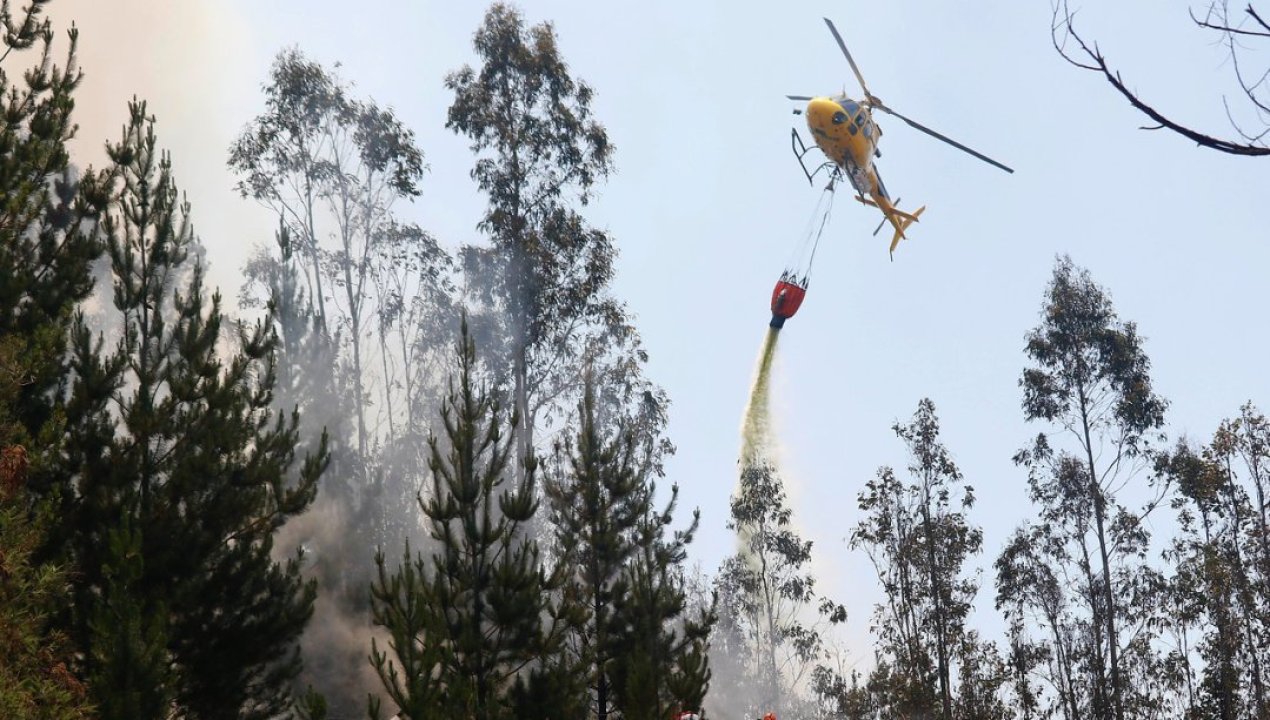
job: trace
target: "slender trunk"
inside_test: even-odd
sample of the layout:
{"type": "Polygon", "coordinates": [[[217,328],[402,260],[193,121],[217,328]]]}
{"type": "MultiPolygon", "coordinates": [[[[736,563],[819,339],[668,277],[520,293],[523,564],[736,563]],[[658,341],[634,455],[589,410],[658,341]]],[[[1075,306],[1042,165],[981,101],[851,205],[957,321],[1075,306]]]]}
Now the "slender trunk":
{"type": "MultiPolygon", "coordinates": [[[[1235,720],[1232,696],[1235,690],[1231,681],[1233,671],[1231,637],[1231,624],[1228,587],[1224,587],[1219,573],[1215,578],[1211,569],[1215,555],[1220,557],[1220,549],[1213,540],[1209,513],[1201,505],[1200,514],[1204,536],[1204,544],[1202,548],[1205,590],[1212,605],[1211,616],[1216,627],[1218,655],[1215,669],[1217,677],[1216,696],[1219,720],[1235,720]]],[[[1213,669],[1209,668],[1210,678],[1213,669]]]]}
{"type": "MultiPolygon", "coordinates": [[[[609,713],[609,684],[607,676],[607,652],[608,648],[606,602],[609,592],[606,582],[610,576],[610,569],[609,558],[600,545],[601,539],[608,538],[607,517],[591,512],[587,512],[587,544],[591,545],[588,560],[587,576],[590,582],[593,648],[592,669],[595,684],[597,720],[607,720],[609,713]]],[[[599,508],[603,503],[599,501],[603,491],[588,483],[578,501],[584,508],[599,508]]],[[[591,467],[589,457],[584,472],[593,481],[599,481],[596,469],[591,467]]],[[[584,417],[583,430],[589,438],[592,428],[584,417]]],[[[591,453],[593,446],[585,452],[591,453]]]]}
{"type": "Polygon", "coordinates": [[[1081,544],[1082,570],[1085,575],[1085,585],[1086,601],[1090,604],[1093,635],[1093,646],[1089,651],[1094,678],[1092,685],[1092,699],[1093,715],[1096,720],[1105,720],[1108,706],[1107,691],[1107,675],[1105,661],[1103,655],[1103,632],[1105,628],[1103,623],[1099,588],[1093,572],[1088,549],[1082,533],[1081,544]]]}
{"type": "Polygon", "coordinates": [[[763,675],[767,676],[767,687],[770,694],[769,705],[775,711],[779,712],[781,689],[776,660],[777,628],[775,601],[770,583],[768,581],[766,543],[767,528],[765,521],[761,521],[756,533],[756,539],[751,542],[758,547],[759,577],[762,600],[763,622],[759,625],[762,629],[759,638],[759,655],[767,662],[763,675]]]}
{"type": "Polygon", "coordinates": [[[1261,425],[1255,422],[1250,413],[1245,411],[1242,425],[1244,429],[1244,436],[1239,444],[1244,446],[1245,458],[1257,496],[1257,516],[1258,528],[1262,541],[1263,550],[1261,559],[1264,564],[1270,558],[1270,518],[1266,515],[1270,510],[1267,506],[1264,480],[1260,461],[1259,444],[1257,439],[1254,435],[1255,429],[1261,425]]]}
{"type": "Polygon", "coordinates": [[[1080,720],[1081,716],[1080,711],[1075,695],[1070,655],[1063,638],[1058,611],[1052,608],[1046,608],[1046,617],[1050,625],[1054,641],[1054,655],[1053,662],[1057,664],[1058,676],[1058,685],[1060,704],[1063,710],[1065,720],[1080,720]]]}
{"type": "Polygon", "coordinates": [[[395,421],[393,416],[392,393],[392,386],[387,358],[388,353],[386,352],[387,340],[381,326],[380,335],[380,351],[381,363],[383,374],[383,380],[385,404],[385,411],[387,415],[390,437],[394,438],[397,437],[395,429],[395,421]]]}
{"type": "MultiPolygon", "coordinates": [[[[361,211],[362,241],[360,260],[357,266],[357,282],[355,287],[350,286],[350,309],[360,321],[361,311],[365,305],[366,278],[370,268],[376,241],[373,233],[377,219],[373,190],[376,184],[373,170],[368,170],[363,182],[364,195],[361,199],[360,208],[354,203],[355,208],[361,211]],[[352,305],[352,297],[356,297],[356,305],[352,305]]],[[[380,324],[380,345],[379,352],[384,372],[383,381],[384,385],[385,405],[391,436],[395,437],[394,421],[392,415],[391,385],[386,357],[383,324],[381,319],[380,324]]],[[[349,259],[348,265],[352,265],[352,246],[355,236],[350,229],[346,249],[349,259]]],[[[348,202],[346,198],[345,207],[347,213],[348,202]]],[[[350,218],[349,224],[350,228],[354,225],[350,218]]]]}
{"type": "Polygon", "coordinates": [[[1115,720],[1124,720],[1119,662],[1118,636],[1116,629],[1116,607],[1111,581],[1111,570],[1105,530],[1106,501],[1099,484],[1092,446],[1088,402],[1083,387],[1077,387],[1088,474],[1088,488],[1094,509],[1095,520],[1100,559],[1102,566],[1102,586],[1111,676],[1112,704],[1115,720]]]}
{"type": "Polygon", "coordinates": [[[411,367],[408,349],[408,339],[404,317],[400,329],[400,340],[403,374],[406,390],[405,404],[406,412],[407,432],[413,431],[415,427],[414,406],[416,401],[413,383],[413,368],[411,367]]]}
{"type": "MultiPolygon", "coordinates": [[[[472,580],[472,595],[473,608],[472,625],[467,631],[471,633],[472,643],[470,650],[475,657],[476,717],[482,720],[493,717],[491,702],[491,676],[496,669],[495,659],[486,649],[484,639],[485,594],[489,591],[489,569],[486,562],[492,545],[489,539],[493,530],[492,493],[487,491],[482,493],[481,517],[473,520],[468,540],[471,546],[472,580]]],[[[481,479],[473,476],[472,482],[479,484],[481,479]]],[[[474,505],[473,514],[478,510],[474,505]]]]}
{"type": "Polygon", "coordinates": [[[1011,646],[1011,670],[1013,671],[1015,692],[1022,709],[1022,720],[1032,720],[1032,705],[1025,700],[1030,693],[1028,665],[1025,654],[1026,650],[1021,629],[1017,630],[1012,629],[1011,646]]]}
{"type": "MultiPolygon", "coordinates": [[[[328,320],[326,312],[318,243],[314,217],[314,206],[311,170],[306,165],[305,172],[305,208],[307,219],[307,226],[305,230],[308,236],[306,249],[311,260],[313,271],[313,281],[316,288],[316,296],[319,322],[323,334],[328,332],[328,320]]],[[[301,152],[301,157],[308,158],[308,149],[302,143],[301,152]]]]}
{"type": "Polygon", "coordinates": [[[1179,634],[1179,638],[1181,655],[1184,659],[1187,696],[1187,713],[1186,717],[1194,717],[1196,712],[1195,707],[1196,700],[1194,682],[1194,671],[1189,658],[1191,652],[1186,631],[1186,626],[1182,623],[1179,634]]]}
{"type": "MultiPolygon", "coordinates": [[[[1241,444],[1246,444],[1246,461],[1252,478],[1257,500],[1257,512],[1254,516],[1256,520],[1259,542],[1254,544],[1260,547],[1259,562],[1262,578],[1270,575],[1270,527],[1268,527],[1266,493],[1257,440],[1253,436],[1255,424],[1247,416],[1251,413],[1247,413],[1244,424],[1246,436],[1241,444]]],[[[1266,687],[1260,663],[1262,655],[1259,635],[1249,622],[1248,628],[1253,688],[1256,717],[1261,718],[1270,717],[1270,710],[1267,706],[1266,687]]],[[[1246,613],[1246,617],[1252,615],[1251,607],[1246,613]]]]}
{"type": "Polygon", "coordinates": [[[607,619],[604,612],[604,604],[602,600],[605,591],[597,576],[592,588],[595,635],[595,651],[594,669],[596,681],[596,704],[597,720],[607,720],[609,713],[609,684],[607,676],[607,659],[606,652],[607,644],[604,629],[607,619]]]}
{"type": "Polygon", "coordinates": [[[910,675],[910,681],[923,684],[927,679],[918,676],[918,668],[913,664],[917,656],[913,649],[919,642],[921,629],[916,614],[913,586],[913,580],[910,574],[910,565],[905,554],[905,548],[912,539],[911,525],[906,522],[906,514],[900,489],[897,484],[894,495],[895,518],[895,537],[898,545],[894,550],[897,569],[900,598],[900,625],[904,633],[904,643],[909,665],[904,669],[910,675]]]}
{"type": "Polygon", "coordinates": [[[354,315],[351,317],[352,333],[352,342],[354,358],[354,369],[356,396],[355,400],[358,428],[358,440],[359,458],[364,462],[367,451],[367,433],[365,419],[365,405],[362,362],[360,343],[360,324],[358,316],[354,315]]]}
{"type": "MultiPolygon", "coordinates": [[[[361,317],[362,299],[359,294],[359,285],[354,284],[352,275],[353,255],[352,251],[353,235],[352,220],[349,208],[349,190],[346,185],[340,184],[340,214],[338,218],[340,227],[341,243],[343,249],[342,270],[351,328],[351,341],[354,355],[355,399],[355,407],[357,416],[359,457],[364,463],[367,453],[368,437],[365,415],[365,386],[361,353],[362,327],[361,317]]],[[[342,171],[337,174],[342,178],[342,171]]]]}
{"type": "MultiPolygon", "coordinates": [[[[517,436],[517,477],[523,478],[526,471],[525,461],[533,447],[532,436],[533,425],[529,410],[527,379],[530,310],[533,306],[532,299],[528,295],[535,290],[526,280],[528,275],[526,228],[529,220],[522,215],[522,195],[524,187],[519,156],[519,127],[513,122],[511,126],[511,142],[510,159],[515,186],[510,195],[510,256],[508,277],[503,280],[509,294],[507,299],[513,334],[513,349],[514,401],[519,420],[517,436]]],[[[531,532],[537,529],[531,526],[531,532]]]]}
{"type": "Polygon", "coordinates": [[[1234,480],[1234,474],[1227,457],[1226,463],[1225,492],[1230,508],[1231,547],[1233,556],[1232,571],[1237,590],[1243,628],[1249,653],[1254,706],[1258,717],[1265,717],[1265,707],[1264,703],[1265,691],[1260,665],[1260,655],[1253,620],[1256,609],[1256,601],[1253,596],[1254,592],[1250,586],[1242,550],[1244,541],[1240,532],[1243,520],[1234,480]]]}
{"type": "Polygon", "coordinates": [[[517,435],[518,477],[524,478],[525,469],[525,462],[528,457],[533,446],[533,424],[529,407],[527,380],[527,348],[522,345],[517,348],[514,368],[515,378],[515,404],[519,419],[519,426],[517,435]]]}
{"type": "MultiPolygon", "coordinates": [[[[146,230],[149,224],[149,214],[147,211],[138,226],[138,256],[140,265],[140,290],[141,296],[138,311],[139,335],[136,400],[144,409],[142,417],[150,417],[153,411],[154,381],[152,377],[153,369],[150,364],[152,353],[152,320],[150,316],[152,299],[157,311],[163,293],[162,288],[152,294],[150,289],[153,279],[150,272],[146,230]]],[[[139,487],[139,506],[143,529],[149,516],[151,480],[151,434],[148,428],[129,427],[141,452],[139,487]]],[[[149,199],[143,196],[143,204],[149,199]]]]}
{"type": "Polygon", "coordinates": [[[952,720],[952,710],[948,656],[948,631],[942,598],[942,591],[936,559],[935,538],[930,509],[930,483],[928,479],[923,484],[924,501],[922,510],[924,530],[927,550],[927,566],[932,595],[933,609],[936,625],[936,645],[943,720],[952,720]]]}

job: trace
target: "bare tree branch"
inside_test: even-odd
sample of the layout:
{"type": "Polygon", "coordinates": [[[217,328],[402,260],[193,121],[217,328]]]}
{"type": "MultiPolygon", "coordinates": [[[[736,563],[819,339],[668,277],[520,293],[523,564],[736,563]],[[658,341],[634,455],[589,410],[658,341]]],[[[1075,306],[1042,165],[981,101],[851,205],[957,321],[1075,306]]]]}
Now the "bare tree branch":
{"type": "MultiPolygon", "coordinates": [[[[1212,16],[1212,5],[1210,10],[1203,20],[1197,17],[1192,9],[1188,11],[1193,22],[1200,27],[1217,30],[1221,32],[1236,35],[1245,35],[1257,37],[1270,37],[1270,26],[1264,31],[1247,30],[1229,25],[1226,21],[1224,14],[1221,23],[1209,20],[1212,16]]],[[[1250,5],[1245,11],[1261,25],[1265,25],[1250,5]]]]}
{"type": "MultiPolygon", "coordinates": [[[[1157,125],[1145,129],[1166,129],[1194,141],[1199,145],[1230,154],[1249,156],[1270,156],[1270,148],[1261,141],[1265,134],[1250,134],[1236,127],[1237,132],[1248,142],[1242,143],[1223,139],[1202,133],[1172,120],[1141,99],[1138,95],[1127,87],[1119,72],[1111,69],[1097,45],[1090,46],[1074,29],[1074,12],[1070,10],[1067,0],[1057,0],[1053,6],[1054,20],[1052,27],[1052,40],[1055,48],[1063,58],[1076,67],[1100,73],[1133,107],[1153,120],[1157,125]],[[1073,50],[1069,48],[1069,40],[1077,44],[1081,56],[1075,55],[1073,50]]],[[[1253,95],[1256,85],[1250,88],[1240,76],[1241,85],[1259,111],[1264,107],[1253,95]]],[[[1266,25],[1250,5],[1246,11],[1258,24],[1266,25]]],[[[1220,30],[1231,32],[1231,28],[1216,26],[1220,30]]]]}
{"type": "Polygon", "coordinates": [[[1266,35],[1270,37],[1270,24],[1261,18],[1251,4],[1246,9],[1246,13],[1259,25],[1267,31],[1266,35]]]}

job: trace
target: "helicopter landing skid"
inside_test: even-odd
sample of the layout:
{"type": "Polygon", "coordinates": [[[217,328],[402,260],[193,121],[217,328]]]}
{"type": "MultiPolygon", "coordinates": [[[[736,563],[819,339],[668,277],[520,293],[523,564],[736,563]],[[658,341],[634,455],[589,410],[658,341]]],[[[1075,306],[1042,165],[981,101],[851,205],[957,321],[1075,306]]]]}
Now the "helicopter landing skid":
{"type": "Polygon", "coordinates": [[[814,171],[808,171],[804,159],[805,155],[813,149],[806,146],[796,128],[791,128],[791,145],[793,152],[810,184],[814,184],[814,177],[822,171],[829,169],[830,180],[828,189],[831,189],[840,175],[840,171],[835,163],[827,161],[818,166],[814,171]]]}

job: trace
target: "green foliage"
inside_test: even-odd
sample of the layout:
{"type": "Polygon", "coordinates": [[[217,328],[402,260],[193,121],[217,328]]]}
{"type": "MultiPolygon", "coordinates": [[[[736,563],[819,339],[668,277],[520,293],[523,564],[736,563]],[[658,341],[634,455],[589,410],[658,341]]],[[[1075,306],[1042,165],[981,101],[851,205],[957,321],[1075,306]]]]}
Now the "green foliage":
{"type": "Polygon", "coordinates": [[[712,662],[718,675],[729,681],[720,694],[734,706],[728,712],[754,715],[797,710],[797,689],[810,675],[824,651],[820,622],[810,626],[803,618],[809,608],[831,624],[845,621],[846,610],[827,598],[816,598],[813,578],[808,570],[813,542],[804,540],[791,528],[793,513],[787,506],[784,485],[775,467],[765,463],[742,466],[739,489],[732,498],[729,528],[735,530],[743,548],[723,563],[716,581],[719,598],[719,629],[712,641],[712,662]]]}
{"type": "Polygon", "coordinates": [[[966,706],[979,713],[980,706],[995,700],[996,688],[979,686],[975,667],[958,661],[960,655],[971,654],[981,672],[998,660],[993,646],[976,642],[966,624],[978,586],[976,578],[964,577],[966,561],[980,552],[983,532],[969,522],[966,513],[974,504],[974,495],[939,437],[939,425],[933,402],[923,399],[909,424],[892,427],[909,451],[911,482],[901,482],[889,467],[882,467],[859,496],[859,506],[865,517],[851,534],[852,547],[865,549],[872,561],[886,597],[875,609],[878,667],[868,681],[879,708],[897,716],[979,717],[954,710],[966,706]]]}
{"type": "Polygon", "coordinates": [[[71,173],[65,144],[73,134],[73,94],[81,78],[75,62],[76,34],[72,28],[64,68],[54,64],[51,49],[53,30],[41,16],[47,0],[33,0],[15,14],[8,0],[0,4],[4,48],[0,63],[26,57],[25,51],[38,47],[35,65],[11,78],[12,66],[0,68],[0,341],[0,659],[0,717],[74,720],[93,716],[85,685],[73,675],[73,647],[55,621],[69,603],[67,564],[50,561],[47,546],[62,520],[58,498],[45,496],[48,460],[58,454],[55,390],[64,382],[66,333],[72,308],[92,289],[89,268],[102,249],[92,234],[92,224],[101,204],[99,181],[90,170],[81,181],[71,173]]]}
{"type": "Polygon", "coordinates": [[[1153,393],[1149,373],[1150,365],[1134,323],[1119,321],[1106,291],[1094,283],[1087,270],[1079,269],[1065,256],[1058,259],[1046,296],[1042,323],[1027,336],[1026,353],[1035,364],[1025,369],[1020,384],[1024,391],[1023,409],[1026,420],[1062,421],[1080,417],[1089,423],[1091,431],[1109,429],[1121,431],[1124,455],[1134,457],[1145,449],[1143,443],[1149,440],[1148,433],[1161,427],[1167,403],[1153,393]]]}
{"type": "Polygon", "coordinates": [[[126,720],[130,718],[164,718],[173,699],[175,678],[167,652],[167,612],[161,598],[141,592],[141,583],[144,576],[142,537],[132,526],[131,520],[125,517],[121,526],[106,532],[107,547],[103,559],[103,586],[90,611],[88,661],[90,669],[88,680],[100,717],[104,720],[126,720]]]}
{"type": "MultiPolygon", "coordinates": [[[[39,18],[46,0],[31,3],[15,19],[6,0],[0,13],[4,28],[4,59],[38,45],[40,55],[34,67],[20,74],[21,82],[12,82],[8,71],[0,67],[0,265],[0,337],[12,344],[6,373],[19,381],[13,411],[28,444],[55,417],[51,392],[65,377],[66,328],[73,306],[91,291],[90,265],[102,251],[93,234],[93,223],[105,202],[103,182],[90,170],[78,179],[70,169],[66,145],[76,131],[71,116],[74,106],[73,95],[82,77],[76,62],[77,32],[72,28],[64,68],[55,64],[52,54],[53,32],[48,22],[39,18]]],[[[32,480],[39,485],[39,462],[32,480]]]]}
{"type": "Polygon", "coordinates": [[[452,308],[451,260],[427,231],[396,219],[395,206],[418,197],[425,166],[413,134],[390,109],[357,97],[352,84],[294,48],[277,54],[263,89],[264,108],[230,147],[229,167],[238,178],[238,191],[275,211],[279,226],[276,246],[260,250],[247,263],[241,295],[244,306],[269,304],[279,337],[276,408],[288,412],[298,407],[306,429],[326,429],[332,436],[332,463],[315,508],[333,521],[309,526],[290,537],[312,552],[310,569],[326,591],[304,645],[310,659],[301,681],[319,688],[336,717],[360,712],[365,690],[354,683],[365,661],[366,648],[331,642],[322,629],[360,623],[369,611],[366,590],[374,575],[372,560],[378,547],[395,557],[420,528],[414,517],[400,509],[411,506],[427,465],[425,423],[439,404],[448,341],[456,321],[452,308]]]}
{"type": "MultiPolygon", "coordinates": [[[[448,308],[448,259],[431,236],[417,227],[398,223],[391,210],[397,201],[416,198],[425,166],[412,134],[390,109],[353,98],[351,85],[295,48],[278,53],[265,88],[265,112],[253,120],[230,148],[229,168],[239,176],[239,193],[263,202],[275,211],[301,261],[290,266],[304,279],[309,300],[315,304],[317,329],[334,337],[350,370],[358,459],[365,464],[377,440],[371,413],[371,371],[378,359],[387,373],[394,350],[385,344],[391,333],[399,343],[407,366],[397,368],[408,387],[406,402],[395,411],[390,379],[385,380],[383,425],[393,431],[403,409],[410,416],[421,369],[409,365],[422,337],[440,342],[432,312],[448,308]],[[381,346],[375,349],[370,342],[377,334],[381,346]]],[[[274,289],[267,281],[276,264],[289,264],[286,248],[281,259],[265,254],[251,261],[244,296],[254,299],[274,289]]]]}
{"type": "Polygon", "coordinates": [[[630,619],[617,614],[631,592],[626,571],[637,551],[635,529],[641,518],[651,511],[652,495],[645,468],[638,455],[640,443],[629,427],[606,433],[596,422],[594,380],[589,377],[579,410],[580,426],[575,437],[569,437],[557,451],[557,473],[548,475],[543,487],[549,503],[552,529],[564,574],[565,596],[573,602],[579,614],[569,632],[569,644],[578,675],[585,680],[594,714],[603,719],[615,711],[614,684],[622,682],[614,676],[619,654],[615,634],[630,619]]]}
{"type": "Polygon", "coordinates": [[[678,488],[672,486],[671,497],[662,511],[647,508],[636,529],[637,553],[626,570],[628,595],[616,605],[616,617],[619,621],[614,667],[614,690],[621,716],[633,720],[659,720],[680,709],[702,709],[712,676],[709,661],[709,639],[716,620],[717,596],[712,596],[709,604],[691,604],[684,568],[687,550],[699,524],[699,511],[694,511],[690,526],[667,535],[677,501],[678,488]]]}
{"type": "Polygon", "coordinates": [[[194,717],[270,718],[290,705],[289,683],[301,666],[295,643],[311,611],[315,589],[300,578],[298,557],[281,564],[272,560],[272,536],[289,518],[307,509],[327,460],[324,441],[294,469],[298,418],[272,417],[274,336],[261,325],[240,331],[238,351],[221,355],[222,323],[219,294],[205,299],[200,264],[185,265],[194,242],[187,204],[179,202],[168,159],[160,151],[143,103],[133,103],[122,141],[107,148],[114,167],[111,206],[101,219],[114,278],[114,305],[123,320],[120,337],[112,352],[77,318],[72,332],[71,362],[76,374],[65,407],[65,451],[57,467],[58,491],[70,500],[62,549],[77,567],[73,635],[84,656],[84,671],[101,706],[131,717],[168,716],[173,706],[194,717]]]}
{"type": "Polygon", "coordinates": [[[1266,471],[1270,466],[1270,423],[1249,403],[1235,419],[1222,422],[1208,445],[1196,450],[1183,443],[1158,463],[1162,472],[1171,479],[1176,490],[1171,506],[1177,511],[1179,531],[1164,556],[1175,569],[1168,586],[1170,614],[1165,625],[1179,649],[1172,664],[1183,710],[1191,717],[1221,719],[1262,716],[1267,713],[1266,663],[1270,660],[1270,607],[1266,603],[1267,574],[1266,471]]]}
{"type": "Polygon", "coordinates": [[[436,713],[484,720],[532,715],[532,707],[567,707],[568,698],[549,697],[553,688],[568,687],[550,665],[558,653],[563,630],[550,596],[561,587],[559,576],[545,574],[536,542],[524,536],[526,526],[537,510],[535,495],[536,463],[531,457],[519,481],[511,481],[512,450],[500,404],[485,388],[476,387],[476,352],[464,323],[457,353],[458,367],[440,417],[445,436],[429,438],[431,485],[429,496],[419,498],[435,548],[429,556],[407,557],[400,570],[388,575],[379,557],[380,577],[371,590],[375,622],[388,628],[395,662],[376,646],[371,658],[392,700],[415,717],[431,717],[436,713]]]}
{"type": "Polygon", "coordinates": [[[588,374],[578,413],[578,429],[557,451],[556,472],[549,474],[544,486],[551,510],[551,525],[565,575],[564,598],[580,612],[570,629],[567,661],[577,664],[574,674],[585,680],[590,713],[596,717],[665,718],[675,706],[699,707],[709,683],[706,642],[713,619],[710,609],[693,618],[687,611],[683,563],[698,522],[697,513],[688,529],[669,533],[679,489],[673,488],[667,507],[655,510],[654,455],[649,427],[637,417],[603,421],[597,412],[595,378],[588,374]]]}
{"type": "Polygon", "coordinates": [[[324,696],[309,686],[303,694],[296,700],[296,713],[300,720],[328,720],[328,705],[324,696]]]}
{"type": "MultiPolygon", "coordinates": [[[[0,658],[0,717],[75,720],[92,716],[84,685],[70,673],[69,665],[71,653],[64,633],[48,631],[47,626],[52,617],[65,603],[68,597],[66,572],[61,567],[39,560],[37,554],[46,540],[46,533],[54,518],[50,502],[35,506],[27,487],[28,459],[25,448],[5,443],[6,426],[0,423],[0,658]]],[[[0,386],[0,410],[7,410],[17,390],[11,383],[0,386]]]]}
{"type": "MultiPolygon", "coordinates": [[[[541,414],[549,420],[566,411],[581,390],[578,366],[591,366],[607,396],[601,406],[648,407],[659,431],[664,424],[665,394],[642,377],[640,368],[647,357],[623,307],[609,295],[617,251],[611,236],[590,226],[580,212],[612,169],[613,148],[603,126],[592,116],[593,89],[572,77],[560,53],[555,31],[548,22],[527,27],[522,14],[507,4],[492,4],[474,38],[474,48],[482,64],[477,68],[465,66],[447,75],[446,86],[456,94],[447,116],[447,127],[468,138],[477,159],[471,174],[488,203],[479,227],[489,236],[490,247],[468,246],[461,253],[474,313],[473,328],[499,382],[510,386],[521,424],[518,453],[523,457],[534,444],[534,431],[541,414]]],[[[657,443],[659,456],[672,451],[668,443],[657,443]]]]}
{"type": "MultiPolygon", "coordinates": [[[[443,681],[439,675],[444,657],[443,650],[447,629],[429,594],[428,573],[430,569],[421,556],[412,556],[408,544],[399,571],[389,575],[382,552],[375,557],[379,577],[371,587],[373,621],[377,626],[385,628],[390,634],[389,647],[393,657],[380,648],[377,639],[372,639],[371,661],[386,691],[398,708],[398,716],[415,720],[444,716],[446,697],[443,681]]],[[[371,718],[381,718],[379,699],[371,697],[371,718]]]]}
{"type": "MultiPolygon", "coordinates": [[[[1021,378],[1025,419],[1048,422],[1061,431],[1054,438],[1074,438],[1073,450],[1054,445],[1044,432],[1015,456],[1016,463],[1028,469],[1029,492],[1038,516],[1015,531],[997,561],[997,607],[1005,610],[1007,622],[1029,624],[1046,643],[1045,672],[1055,695],[1046,702],[1051,711],[1119,720],[1146,715],[1163,700],[1152,680],[1159,675],[1159,659],[1152,641],[1163,579],[1146,561],[1149,533],[1143,519],[1158,505],[1159,497],[1137,512],[1117,502],[1117,493],[1142,471],[1159,438],[1166,402],[1152,392],[1148,360],[1134,324],[1119,321],[1107,293],[1067,258],[1059,258],[1046,294],[1041,324],[1028,335],[1027,354],[1032,363],[1021,378]],[[1124,627],[1145,628],[1129,635],[1121,634],[1124,627]]],[[[1012,639],[1018,658],[1032,656],[1033,641],[1021,629],[1012,639]]]]}

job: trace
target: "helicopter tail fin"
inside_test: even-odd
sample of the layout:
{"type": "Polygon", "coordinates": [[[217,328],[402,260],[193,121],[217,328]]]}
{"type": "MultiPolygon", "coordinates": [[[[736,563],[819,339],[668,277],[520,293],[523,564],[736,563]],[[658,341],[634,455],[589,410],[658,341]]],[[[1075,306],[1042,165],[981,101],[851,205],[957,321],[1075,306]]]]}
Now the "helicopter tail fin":
{"type": "Polygon", "coordinates": [[[892,207],[887,214],[888,219],[894,227],[895,231],[893,237],[889,250],[892,257],[895,249],[901,239],[906,237],[904,232],[913,222],[917,222],[920,216],[925,211],[925,206],[922,206],[912,213],[904,212],[892,207]]]}
{"type": "Polygon", "coordinates": [[[890,249],[892,255],[899,241],[906,237],[904,231],[913,223],[917,221],[926,208],[923,206],[911,213],[900,210],[884,196],[874,195],[872,200],[861,195],[857,195],[856,199],[862,203],[879,209],[884,213],[885,221],[889,221],[895,229],[890,249]]]}

